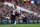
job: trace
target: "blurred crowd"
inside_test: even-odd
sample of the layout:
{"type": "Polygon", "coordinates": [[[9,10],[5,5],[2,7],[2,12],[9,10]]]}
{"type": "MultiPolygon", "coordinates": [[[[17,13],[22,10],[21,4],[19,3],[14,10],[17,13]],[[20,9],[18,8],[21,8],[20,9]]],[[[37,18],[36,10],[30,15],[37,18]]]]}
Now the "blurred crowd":
{"type": "Polygon", "coordinates": [[[35,12],[39,14],[36,16],[35,16],[33,12],[32,14],[25,12],[22,13],[30,19],[40,19],[40,5],[36,3],[32,4],[30,1],[26,2],[21,0],[22,1],[16,2],[17,5],[21,7],[29,10],[35,12]],[[37,16],[38,16],[38,17],[37,18],[37,16]]]}
{"type": "Polygon", "coordinates": [[[37,13],[40,14],[40,5],[36,4],[37,3],[31,4],[33,3],[27,2],[22,1],[18,3],[18,6],[22,7],[29,10],[37,13]]]}
{"type": "Polygon", "coordinates": [[[10,19],[11,16],[11,10],[13,10],[13,7],[9,7],[8,5],[4,5],[3,3],[1,4],[0,5],[0,19],[3,18],[1,19],[6,19],[8,17],[10,20],[11,18],[10,19]]]}
{"type": "MultiPolygon", "coordinates": [[[[10,7],[7,5],[2,4],[4,3],[0,3],[0,19],[8,19],[6,18],[11,19],[11,12],[14,8],[10,6],[10,7]]],[[[34,4],[28,3],[30,2],[25,2],[21,1],[20,3],[16,2],[14,2],[14,5],[16,3],[16,5],[27,9],[34,12],[38,13],[39,16],[40,16],[39,13],[40,15],[40,5],[34,4]]],[[[40,17],[39,17],[35,16],[33,12],[33,14],[31,14],[27,12],[21,11],[22,14],[28,19],[40,19],[40,17]]]]}

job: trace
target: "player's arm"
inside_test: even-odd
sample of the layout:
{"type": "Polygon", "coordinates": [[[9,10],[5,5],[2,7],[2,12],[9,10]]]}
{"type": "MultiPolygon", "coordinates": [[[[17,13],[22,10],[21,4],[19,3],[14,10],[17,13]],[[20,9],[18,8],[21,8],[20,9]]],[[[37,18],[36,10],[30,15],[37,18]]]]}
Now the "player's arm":
{"type": "Polygon", "coordinates": [[[13,13],[17,12],[15,11],[17,10],[13,11],[13,13]]]}

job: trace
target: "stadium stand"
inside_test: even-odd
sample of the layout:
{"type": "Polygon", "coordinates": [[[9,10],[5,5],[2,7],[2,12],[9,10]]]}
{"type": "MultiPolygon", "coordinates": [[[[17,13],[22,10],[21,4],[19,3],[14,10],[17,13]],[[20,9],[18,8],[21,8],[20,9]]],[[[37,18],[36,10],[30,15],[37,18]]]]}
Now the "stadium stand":
{"type": "MultiPolygon", "coordinates": [[[[23,0],[21,4],[21,2],[18,4],[16,4],[18,9],[21,9],[21,13],[25,15],[23,16],[27,16],[27,19],[40,19],[40,5],[34,4],[32,4],[28,2],[24,3],[23,0]]],[[[6,2],[4,3],[0,2],[0,19],[6,19],[7,19],[8,16],[8,19],[12,19],[11,18],[11,11],[13,10],[14,6],[15,2],[16,3],[15,1],[14,4],[10,3],[6,2]],[[6,5],[5,6],[5,4],[6,4],[6,5]]],[[[4,20],[4,21],[5,21],[6,20],[4,20]]]]}

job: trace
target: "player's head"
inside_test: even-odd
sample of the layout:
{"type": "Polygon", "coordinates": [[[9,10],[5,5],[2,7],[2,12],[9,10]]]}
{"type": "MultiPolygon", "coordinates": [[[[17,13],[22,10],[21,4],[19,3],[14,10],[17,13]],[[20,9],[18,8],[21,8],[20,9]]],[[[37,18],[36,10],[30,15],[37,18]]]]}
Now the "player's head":
{"type": "Polygon", "coordinates": [[[18,8],[16,7],[18,6],[14,5],[15,8],[18,8]]]}

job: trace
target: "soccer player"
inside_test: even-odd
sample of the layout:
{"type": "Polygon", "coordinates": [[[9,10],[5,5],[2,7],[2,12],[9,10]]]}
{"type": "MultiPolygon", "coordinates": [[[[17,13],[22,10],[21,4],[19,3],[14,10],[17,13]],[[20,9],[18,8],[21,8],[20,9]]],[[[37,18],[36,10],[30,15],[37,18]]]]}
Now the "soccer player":
{"type": "Polygon", "coordinates": [[[14,8],[11,13],[12,18],[11,21],[11,25],[13,21],[13,25],[14,24],[16,16],[15,15],[16,10],[14,8]]]}
{"type": "Polygon", "coordinates": [[[16,8],[18,7],[15,7],[16,13],[15,12],[16,18],[14,25],[15,27],[15,25],[19,19],[20,11],[21,10],[16,8]]]}

